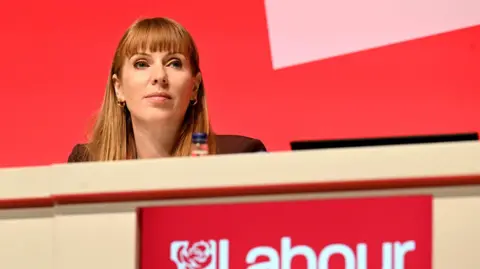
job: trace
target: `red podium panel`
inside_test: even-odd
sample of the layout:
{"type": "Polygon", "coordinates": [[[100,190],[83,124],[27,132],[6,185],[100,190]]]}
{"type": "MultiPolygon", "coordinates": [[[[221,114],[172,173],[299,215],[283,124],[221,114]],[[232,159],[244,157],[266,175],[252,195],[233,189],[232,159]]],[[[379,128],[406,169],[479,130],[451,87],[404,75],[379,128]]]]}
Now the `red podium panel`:
{"type": "Polygon", "coordinates": [[[173,268],[184,269],[268,269],[288,269],[292,268],[313,269],[432,269],[432,196],[407,197],[359,198],[317,200],[182,206],[168,206],[145,208],[139,210],[141,238],[141,269],[173,268]]]}

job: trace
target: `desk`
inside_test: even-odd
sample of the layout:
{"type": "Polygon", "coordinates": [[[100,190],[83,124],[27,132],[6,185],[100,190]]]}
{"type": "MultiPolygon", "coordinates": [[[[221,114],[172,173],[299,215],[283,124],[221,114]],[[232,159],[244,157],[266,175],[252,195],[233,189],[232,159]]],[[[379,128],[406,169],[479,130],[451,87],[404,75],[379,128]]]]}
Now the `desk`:
{"type": "Polygon", "coordinates": [[[40,167],[0,169],[0,268],[19,269],[44,268],[67,269],[102,268],[131,269],[138,268],[138,234],[137,207],[167,205],[216,204],[237,202],[284,201],[333,198],[426,195],[433,195],[433,269],[479,269],[478,248],[480,241],[480,142],[452,143],[303,151],[230,155],[195,158],[173,158],[158,160],[143,160],[96,163],[62,164],[40,167]]]}

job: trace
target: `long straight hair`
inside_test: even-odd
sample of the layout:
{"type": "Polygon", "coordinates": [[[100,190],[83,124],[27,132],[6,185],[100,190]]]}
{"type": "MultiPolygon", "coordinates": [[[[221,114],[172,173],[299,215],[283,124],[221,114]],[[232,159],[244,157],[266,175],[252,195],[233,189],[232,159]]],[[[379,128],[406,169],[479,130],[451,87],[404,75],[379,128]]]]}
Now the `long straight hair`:
{"type": "MultiPolygon", "coordinates": [[[[149,50],[153,52],[165,51],[183,54],[189,61],[192,68],[192,77],[200,72],[198,51],[193,39],[186,29],[176,22],[167,18],[149,18],[137,21],[130,26],[121,39],[116,50],[111,67],[102,105],[94,126],[87,148],[86,158],[92,161],[108,161],[130,159],[137,159],[137,154],[130,112],[126,106],[119,106],[115,93],[113,79],[114,74],[120,77],[122,67],[126,59],[137,53],[149,50]]],[[[215,136],[210,125],[208,114],[203,78],[199,85],[196,104],[190,104],[184,117],[180,131],[177,135],[177,141],[171,153],[172,156],[189,156],[191,151],[192,135],[195,132],[205,132],[208,136],[209,154],[216,154],[215,136]]]]}

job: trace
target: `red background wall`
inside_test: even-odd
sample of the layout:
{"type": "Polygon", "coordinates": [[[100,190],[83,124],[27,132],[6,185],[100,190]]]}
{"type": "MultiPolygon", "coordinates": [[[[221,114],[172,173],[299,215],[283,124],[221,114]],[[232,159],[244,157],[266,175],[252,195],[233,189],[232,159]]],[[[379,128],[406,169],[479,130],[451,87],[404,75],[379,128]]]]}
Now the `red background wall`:
{"type": "Polygon", "coordinates": [[[136,18],[147,16],[167,16],[177,20],[190,30],[198,43],[212,120],[217,132],[241,134],[261,138],[270,151],[287,150],[291,139],[355,137],[455,132],[480,130],[480,108],[477,104],[480,99],[480,25],[399,43],[274,70],[272,64],[264,2],[251,0],[236,3],[229,1],[159,1],[143,0],[139,2],[123,1],[52,1],[12,1],[0,4],[0,21],[2,29],[0,47],[2,63],[0,67],[0,115],[2,131],[0,135],[0,166],[39,165],[65,161],[74,144],[85,141],[86,129],[102,98],[110,64],[116,45],[124,31],[136,18]]]}

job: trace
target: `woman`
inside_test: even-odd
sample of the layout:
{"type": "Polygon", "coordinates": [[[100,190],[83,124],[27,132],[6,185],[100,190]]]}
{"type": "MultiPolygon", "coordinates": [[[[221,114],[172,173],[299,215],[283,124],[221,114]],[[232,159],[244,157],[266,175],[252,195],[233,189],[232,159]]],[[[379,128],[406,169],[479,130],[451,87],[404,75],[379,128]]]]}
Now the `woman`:
{"type": "Polygon", "coordinates": [[[115,53],[102,106],[89,143],[76,145],[68,158],[69,162],[122,160],[126,159],[157,158],[175,156],[189,156],[193,132],[202,132],[208,135],[209,154],[223,154],[247,152],[266,151],[262,142],[256,139],[232,135],[215,135],[209,123],[204,85],[199,66],[199,57],[196,46],[190,34],[180,25],[172,20],[164,18],[151,18],[137,21],[126,31],[119,44],[115,53]]]}

